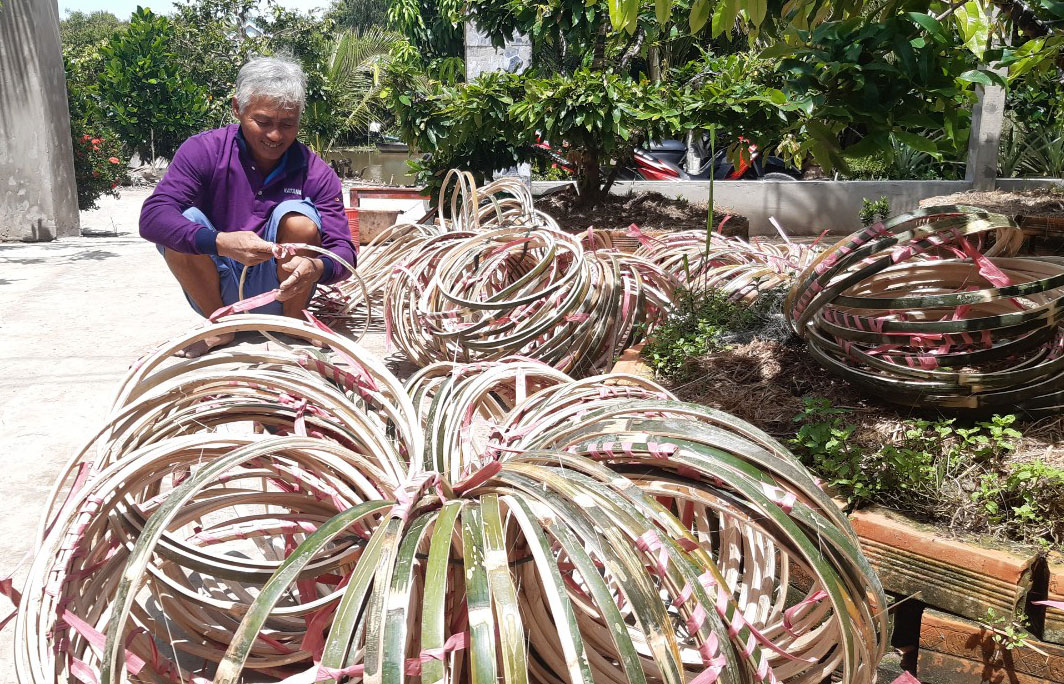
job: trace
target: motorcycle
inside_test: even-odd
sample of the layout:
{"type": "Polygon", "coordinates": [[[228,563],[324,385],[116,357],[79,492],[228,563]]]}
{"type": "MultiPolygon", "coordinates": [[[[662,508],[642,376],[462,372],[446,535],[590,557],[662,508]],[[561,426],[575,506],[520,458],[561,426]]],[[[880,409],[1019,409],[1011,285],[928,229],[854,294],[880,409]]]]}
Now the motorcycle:
{"type": "MultiPolygon", "coordinates": [[[[795,180],[801,178],[801,171],[787,165],[782,158],[775,156],[762,157],[756,145],[749,144],[737,167],[729,158],[725,149],[717,150],[712,159],[708,160],[699,168],[692,171],[686,168],[688,146],[680,140],[663,140],[651,143],[648,147],[637,148],[633,153],[632,163],[619,170],[617,180],[709,180],[711,172],[714,180],[746,180],[753,179],[776,180],[795,180]]],[[[568,172],[573,172],[574,168],[564,156],[554,149],[545,141],[538,139],[535,146],[548,157],[554,165],[568,172]]],[[[741,143],[748,142],[740,138],[741,143]]]]}
{"type": "MultiPolygon", "coordinates": [[[[686,168],[687,156],[687,145],[680,140],[667,140],[653,143],[647,148],[638,148],[633,155],[633,166],[623,169],[618,178],[625,180],[709,180],[711,173],[714,180],[795,180],[801,178],[801,171],[787,165],[782,158],[770,155],[763,157],[756,144],[747,144],[746,151],[741,157],[737,167],[729,157],[725,148],[719,150],[699,168],[692,170],[686,168]]],[[[741,143],[748,142],[740,138],[741,143]]]]}

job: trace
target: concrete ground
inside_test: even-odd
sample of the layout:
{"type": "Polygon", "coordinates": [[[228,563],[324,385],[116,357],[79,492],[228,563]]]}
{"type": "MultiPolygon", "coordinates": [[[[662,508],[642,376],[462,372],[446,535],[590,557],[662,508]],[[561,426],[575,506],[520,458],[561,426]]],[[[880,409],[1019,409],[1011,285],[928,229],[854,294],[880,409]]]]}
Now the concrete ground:
{"type": "MultiPolygon", "coordinates": [[[[139,237],[137,227],[140,206],[151,189],[125,189],[120,199],[102,198],[99,209],[81,214],[83,237],[48,243],[0,243],[0,453],[5,476],[0,481],[0,538],[4,545],[0,578],[14,575],[15,587],[21,586],[35,545],[34,534],[52,484],[65,463],[104,420],[119,383],[133,361],[162,342],[199,325],[202,320],[188,306],[154,247],[139,237]]],[[[0,635],[0,684],[15,683],[10,624],[0,635]]],[[[895,658],[888,658],[880,672],[880,682],[891,682],[897,674],[895,658]]],[[[364,346],[383,354],[383,340],[380,334],[365,338],[364,346]]],[[[0,620],[10,612],[7,600],[0,596],[0,620]]]]}

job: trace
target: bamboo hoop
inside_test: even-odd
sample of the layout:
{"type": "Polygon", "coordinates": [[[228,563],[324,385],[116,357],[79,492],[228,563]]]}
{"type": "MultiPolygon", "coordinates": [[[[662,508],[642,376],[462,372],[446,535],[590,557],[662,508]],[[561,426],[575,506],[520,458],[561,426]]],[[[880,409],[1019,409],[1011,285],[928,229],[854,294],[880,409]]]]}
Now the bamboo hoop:
{"type": "Polygon", "coordinates": [[[1027,411],[1034,414],[1057,413],[1064,402],[1064,335],[1058,322],[1064,305],[1064,259],[1054,257],[1014,258],[1024,234],[1010,218],[969,207],[932,207],[876,224],[839,242],[822,254],[801,274],[789,293],[785,307],[791,326],[808,341],[810,353],[826,368],[888,400],[908,406],[956,409],[1027,411]]]}

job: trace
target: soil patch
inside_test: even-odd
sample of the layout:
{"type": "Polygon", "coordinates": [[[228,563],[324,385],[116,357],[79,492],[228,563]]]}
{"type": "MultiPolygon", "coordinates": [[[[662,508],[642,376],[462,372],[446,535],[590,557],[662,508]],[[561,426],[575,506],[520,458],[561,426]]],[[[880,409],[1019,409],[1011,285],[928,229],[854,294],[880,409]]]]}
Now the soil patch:
{"type": "MultiPolygon", "coordinates": [[[[611,195],[592,208],[582,207],[576,203],[577,197],[573,186],[567,186],[561,190],[536,198],[535,207],[555,219],[562,228],[573,233],[585,231],[590,227],[601,230],[626,230],[633,223],[645,230],[659,230],[671,232],[689,230],[706,230],[707,205],[682,199],[670,198],[656,192],[645,192],[629,196],[611,195]]],[[[745,217],[732,213],[724,228],[724,234],[747,236],[749,223],[745,217]]],[[[718,206],[715,213],[719,215],[730,215],[727,210],[718,206]]]]}

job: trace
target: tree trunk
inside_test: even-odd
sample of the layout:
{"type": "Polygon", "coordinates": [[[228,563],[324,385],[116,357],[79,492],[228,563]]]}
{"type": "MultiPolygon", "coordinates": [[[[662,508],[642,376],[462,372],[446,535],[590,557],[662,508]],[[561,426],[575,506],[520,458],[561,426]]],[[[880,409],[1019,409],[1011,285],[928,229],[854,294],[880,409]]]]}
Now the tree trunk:
{"type": "Polygon", "coordinates": [[[592,206],[598,203],[602,196],[602,184],[600,168],[600,157],[597,150],[588,150],[573,158],[577,173],[577,187],[578,197],[577,204],[581,206],[592,206]]]}
{"type": "Polygon", "coordinates": [[[992,4],[1013,22],[1014,26],[1022,33],[1029,38],[1036,38],[1050,35],[1051,30],[1047,24],[1040,20],[1028,4],[1020,0],[992,0],[992,4]]]}
{"type": "Polygon", "coordinates": [[[607,22],[602,21],[597,32],[594,46],[593,59],[591,69],[594,71],[603,71],[605,68],[605,53],[607,33],[607,22]]]}
{"type": "Polygon", "coordinates": [[[662,67],[661,69],[661,58],[660,49],[656,43],[649,47],[648,52],[649,74],[651,81],[658,84],[661,80],[662,67]]]}

